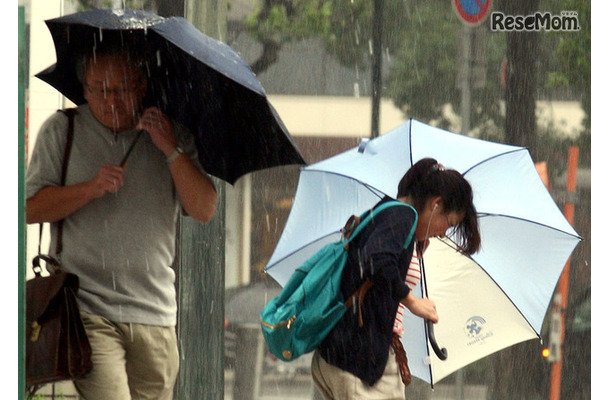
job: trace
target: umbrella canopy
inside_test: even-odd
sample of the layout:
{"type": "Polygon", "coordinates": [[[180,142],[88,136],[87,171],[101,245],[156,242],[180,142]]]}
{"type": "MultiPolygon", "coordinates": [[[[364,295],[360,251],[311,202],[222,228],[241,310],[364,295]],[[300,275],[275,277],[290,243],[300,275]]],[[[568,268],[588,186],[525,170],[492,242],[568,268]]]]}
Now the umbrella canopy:
{"type": "MultiPolygon", "coordinates": [[[[398,183],[407,170],[420,159],[427,157],[435,158],[446,167],[461,172],[472,186],[481,234],[481,251],[470,257],[457,253],[449,231],[447,241],[433,240],[424,255],[425,273],[422,279],[426,284],[429,296],[436,304],[440,320],[436,327],[436,340],[449,351],[447,361],[441,361],[430,351],[427,332],[422,318],[406,317],[404,342],[412,374],[432,384],[465,365],[510,345],[539,336],[545,314],[557,281],[566,261],[580,238],[561,213],[542,182],[526,148],[494,143],[448,132],[414,120],[410,120],[395,129],[375,139],[362,142],[360,146],[302,169],[293,206],[281,237],[265,271],[283,286],[294,269],[326,243],[339,239],[341,229],[349,215],[358,214],[375,205],[384,195],[396,197],[398,183]]],[[[423,296],[422,284],[414,292],[423,296]]]]}
{"type": "Polygon", "coordinates": [[[252,171],[288,164],[305,164],[303,158],[279,116],[267,99],[264,89],[248,65],[227,45],[203,34],[185,19],[178,17],[164,18],[142,10],[116,9],[97,9],[73,14],[46,21],[55,45],[57,62],[35,76],[54,87],[77,105],[85,103],[82,86],[77,77],[77,59],[104,41],[136,48],[144,52],[149,81],[146,105],[159,107],[172,118],[185,125],[195,136],[201,164],[207,172],[232,184],[241,176],[252,171]]]}

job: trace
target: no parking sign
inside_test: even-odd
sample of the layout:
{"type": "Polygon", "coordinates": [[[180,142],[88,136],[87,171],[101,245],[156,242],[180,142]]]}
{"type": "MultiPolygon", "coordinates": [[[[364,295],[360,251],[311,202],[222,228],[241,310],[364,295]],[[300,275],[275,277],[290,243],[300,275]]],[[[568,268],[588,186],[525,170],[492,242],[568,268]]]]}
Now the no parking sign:
{"type": "Polygon", "coordinates": [[[479,25],[488,15],[491,9],[492,0],[453,0],[452,3],[458,17],[466,24],[472,26],[479,25]]]}

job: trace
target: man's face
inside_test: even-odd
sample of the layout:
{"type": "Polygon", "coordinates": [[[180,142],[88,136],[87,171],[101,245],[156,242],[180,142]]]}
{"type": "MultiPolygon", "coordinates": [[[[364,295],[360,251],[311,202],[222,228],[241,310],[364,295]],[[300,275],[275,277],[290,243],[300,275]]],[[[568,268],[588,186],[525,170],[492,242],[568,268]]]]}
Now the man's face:
{"type": "Polygon", "coordinates": [[[137,123],[142,104],[142,100],[147,86],[141,81],[135,68],[128,63],[122,56],[99,56],[89,61],[85,75],[84,90],[84,95],[95,118],[106,127],[117,132],[133,128],[137,123]]]}

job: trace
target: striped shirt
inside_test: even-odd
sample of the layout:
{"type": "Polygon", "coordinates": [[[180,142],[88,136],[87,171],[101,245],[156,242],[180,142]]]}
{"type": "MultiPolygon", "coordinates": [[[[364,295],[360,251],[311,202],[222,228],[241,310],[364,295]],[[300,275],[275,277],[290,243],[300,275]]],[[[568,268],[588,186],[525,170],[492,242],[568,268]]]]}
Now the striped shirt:
{"type": "MultiPolygon", "coordinates": [[[[413,290],[418,283],[421,278],[421,271],[416,249],[414,247],[413,253],[405,281],[410,290],[413,290]]],[[[404,332],[403,323],[403,317],[406,306],[399,302],[396,318],[394,323],[393,332],[398,334],[401,338],[404,332]]]]}

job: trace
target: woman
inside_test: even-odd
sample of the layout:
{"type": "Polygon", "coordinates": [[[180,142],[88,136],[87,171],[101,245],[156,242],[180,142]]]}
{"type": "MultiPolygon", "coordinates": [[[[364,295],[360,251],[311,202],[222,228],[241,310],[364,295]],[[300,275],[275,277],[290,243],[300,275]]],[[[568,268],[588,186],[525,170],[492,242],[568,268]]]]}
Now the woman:
{"type": "MultiPolygon", "coordinates": [[[[430,237],[444,237],[448,229],[455,229],[460,251],[471,255],[479,249],[480,239],[471,186],[458,171],[443,169],[436,160],[428,158],[419,161],[408,170],[398,185],[398,200],[413,207],[390,207],[380,213],[350,244],[347,263],[342,276],[341,290],[345,299],[368,278],[373,282],[363,301],[361,308],[364,326],[358,327],[358,312],[349,310],[325,339],[315,352],[312,363],[312,373],[315,384],[327,400],[352,399],[404,399],[404,388],[392,347],[393,329],[399,303],[403,303],[411,313],[436,323],[438,319],[434,301],[417,298],[412,294],[405,280],[413,252],[416,247],[424,251],[430,237]],[[406,247],[405,242],[414,223],[416,225],[414,237],[406,247]]],[[[386,197],[375,206],[393,199],[386,197]]]]}

